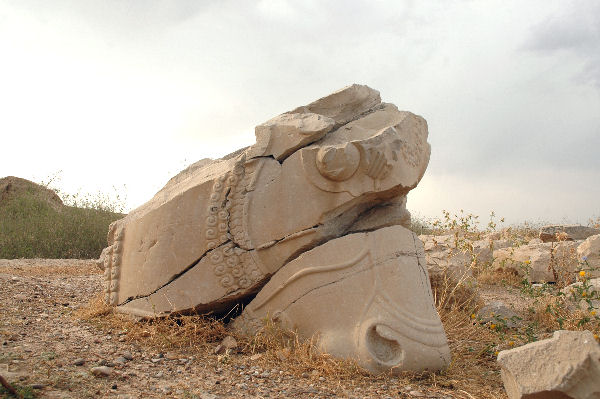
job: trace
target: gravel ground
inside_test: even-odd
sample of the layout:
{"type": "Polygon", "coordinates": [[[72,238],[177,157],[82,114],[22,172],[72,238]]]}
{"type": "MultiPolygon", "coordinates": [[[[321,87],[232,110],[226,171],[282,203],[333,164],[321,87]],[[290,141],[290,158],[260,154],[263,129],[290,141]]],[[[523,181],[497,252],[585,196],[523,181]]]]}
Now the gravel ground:
{"type": "Polygon", "coordinates": [[[37,398],[160,398],[164,397],[209,399],[224,398],[404,398],[411,397],[434,398],[473,398],[467,393],[423,385],[407,385],[405,379],[360,377],[359,379],[338,381],[334,376],[321,376],[316,372],[297,375],[284,369],[261,368],[255,360],[257,355],[235,354],[229,362],[220,361],[218,356],[209,353],[202,355],[188,353],[184,350],[162,353],[143,342],[132,342],[125,337],[125,332],[103,328],[96,323],[82,320],[74,314],[77,309],[86,305],[101,292],[101,272],[91,260],[0,260],[0,374],[13,384],[33,387],[37,398]]]}

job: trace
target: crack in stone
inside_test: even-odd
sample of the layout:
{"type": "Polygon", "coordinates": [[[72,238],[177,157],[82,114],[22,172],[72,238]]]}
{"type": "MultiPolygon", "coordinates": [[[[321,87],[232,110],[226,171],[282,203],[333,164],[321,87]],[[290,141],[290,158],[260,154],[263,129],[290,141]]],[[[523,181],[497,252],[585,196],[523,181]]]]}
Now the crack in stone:
{"type": "Polygon", "coordinates": [[[402,256],[412,256],[416,255],[409,251],[395,251],[394,253],[384,258],[380,259],[376,262],[374,262],[372,266],[366,269],[361,269],[347,274],[335,280],[312,288],[295,299],[288,304],[282,311],[285,311],[291,306],[304,297],[308,295],[312,292],[328,286],[345,280],[349,278],[358,274],[374,270],[390,260],[396,259],[402,256]]]}
{"type": "MultiPolygon", "coordinates": [[[[121,306],[126,304],[134,300],[141,299],[149,297],[168,285],[175,281],[189,271],[199,264],[212,250],[210,250],[202,254],[198,259],[181,271],[175,274],[165,283],[148,294],[140,295],[133,297],[129,297],[123,302],[116,306],[121,306]]],[[[218,248],[232,241],[230,239],[219,246],[218,248]]]]}
{"type": "MultiPolygon", "coordinates": [[[[355,116],[351,119],[340,125],[335,124],[331,130],[317,140],[307,143],[298,148],[294,151],[283,157],[277,159],[272,155],[260,155],[254,156],[248,159],[270,158],[276,160],[281,166],[285,160],[298,151],[311,145],[316,144],[325,139],[329,135],[337,131],[342,128],[348,124],[364,117],[365,116],[384,108],[388,103],[378,103],[378,104],[370,108],[355,116]]],[[[325,115],[314,113],[318,115],[325,116],[325,115]]],[[[250,147],[246,147],[246,149],[253,147],[251,145],[250,147]]]]}

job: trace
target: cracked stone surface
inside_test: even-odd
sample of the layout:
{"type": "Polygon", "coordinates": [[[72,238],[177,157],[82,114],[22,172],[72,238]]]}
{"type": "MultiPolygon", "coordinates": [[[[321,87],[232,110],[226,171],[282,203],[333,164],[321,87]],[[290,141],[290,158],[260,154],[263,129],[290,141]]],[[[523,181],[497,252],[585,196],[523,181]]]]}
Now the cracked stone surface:
{"type": "Polygon", "coordinates": [[[270,317],[287,329],[295,330],[302,338],[310,338],[318,334],[321,350],[341,358],[356,358],[362,367],[374,373],[411,370],[438,370],[449,365],[450,355],[444,330],[433,301],[422,244],[415,234],[401,226],[391,226],[370,232],[350,234],[328,242],[303,254],[282,268],[269,282],[233,323],[233,327],[248,334],[255,334],[262,326],[263,320],[270,317]]]}
{"type": "MultiPolygon", "coordinates": [[[[352,85],[311,103],[280,115],[256,127],[256,144],[217,160],[201,160],[175,176],[149,201],[109,228],[108,245],[98,262],[104,270],[106,301],[121,311],[142,317],[155,317],[175,313],[198,312],[226,312],[240,302],[250,300],[283,267],[309,251],[324,245],[344,245],[344,240],[335,240],[355,233],[369,233],[396,226],[410,224],[410,214],[406,209],[406,194],[418,184],[426,169],[430,154],[426,120],[382,101],[377,91],[362,85],[352,85]]],[[[398,243],[390,243],[388,254],[409,250],[398,243]]],[[[378,326],[374,333],[386,338],[391,333],[378,326]]],[[[420,292],[423,301],[432,304],[431,296],[420,292]]],[[[426,273],[412,283],[421,284],[428,278],[426,273]]],[[[413,248],[410,257],[417,259],[413,248]]],[[[403,236],[395,228],[394,235],[403,236]]]]}
{"type": "Polygon", "coordinates": [[[509,399],[532,398],[566,398],[591,399],[600,397],[600,347],[590,331],[571,331],[561,330],[555,331],[552,338],[535,342],[516,348],[500,352],[497,360],[501,367],[501,374],[509,399]]]}

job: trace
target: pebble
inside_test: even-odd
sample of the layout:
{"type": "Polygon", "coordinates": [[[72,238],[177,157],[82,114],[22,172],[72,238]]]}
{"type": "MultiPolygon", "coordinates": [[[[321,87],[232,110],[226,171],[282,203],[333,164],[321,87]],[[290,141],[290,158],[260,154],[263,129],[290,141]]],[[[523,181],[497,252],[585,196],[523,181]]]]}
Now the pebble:
{"type": "Polygon", "coordinates": [[[31,387],[33,389],[42,389],[46,386],[43,384],[39,384],[40,383],[36,384],[32,384],[31,387]]]}
{"type": "Polygon", "coordinates": [[[127,361],[127,359],[121,356],[114,360],[114,363],[120,365],[124,365],[127,361]]]}
{"type": "Polygon", "coordinates": [[[155,377],[158,378],[162,378],[164,374],[162,371],[158,371],[160,372],[156,373],[155,377]]]}
{"type": "Polygon", "coordinates": [[[417,390],[413,390],[409,392],[410,395],[416,397],[423,397],[426,395],[421,392],[417,390]]]}
{"type": "Polygon", "coordinates": [[[106,377],[111,375],[113,371],[112,368],[105,366],[97,366],[99,367],[94,367],[90,370],[92,374],[98,377],[106,377]]]}
{"type": "Polygon", "coordinates": [[[129,361],[133,360],[133,356],[130,351],[126,351],[122,353],[122,357],[129,361]]]}
{"type": "Polygon", "coordinates": [[[77,366],[81,366],[85,364],[85,359],[81,358],[80,358],[73,360],[73,365],[77,366]]]}

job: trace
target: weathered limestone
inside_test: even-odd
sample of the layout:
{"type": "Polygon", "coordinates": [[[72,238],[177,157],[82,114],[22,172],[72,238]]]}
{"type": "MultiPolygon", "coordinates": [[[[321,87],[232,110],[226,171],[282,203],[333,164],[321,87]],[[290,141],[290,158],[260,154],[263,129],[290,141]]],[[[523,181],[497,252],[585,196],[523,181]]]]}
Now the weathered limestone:
{"type": "Polygon", "coordinates": [[[584,311],[596,309],[600,309],[600,278],[594,278],[587,280],[585,286],[582,280],[569,285],[561,290],[565,297],[566,298],[578,304],[579,308],[584,311]]]}
{"type": "Polygon", "coordinates": [[[500,352],[498,356],[498,362],[502,367],[501,374],[509,399],[532,398],[559,398],[592,399],[600,398],[600,347],[590,331],[568,331],[562,330],[554,332],[553,338],[531,343],[517,348],[500,352]]]}
{"type": "Polygon", "coordinates": [[[256,127],[256,144],[217,160],[200,160],[171,179],[151,200],[110,226],[107,247],[100,260],[105,271],[106,300],[120,311],[143,317],[154,317],[187,312],[225,312],[251,295],[258,293],[236,325],[254,329],[261,318],[280,309],[292,323],[283,323],[305,336],[319,335],[321,347],[336,356],[357,358],[370,371],[440,369],[449,363],[449,353],[444,331],[433,302],[421,244],[414,234],[399,225],[410,226],[410,214],[406,209],[406,194],[420,182],[429,161],[430,147],[427,141],[427,124],[423,118],[397,109],[394,105],[382,103],[378,92],[365,86],[352,85],[314,102],[274,118],[256,127]]]}
{"type": "Polygon", "coordinates": [[[415,370],[438,370],[449,365],[450,354],[442,324],[434,306],[422,246],[415,234],[400,226],[392,226],[371,232],[351,234],[328,242],[301,255],[278,271],[234,322],[234,328],[253,335],[261,328],[264,319],[271,318],[284,328],[296,330],[302,338],[317,336],[319,348],[340,358],[358,358],[359,364],[372,372],[415,370]]]}
{"type": "Polygon", "coordinates": [[[577,247],[577,255],[583,269],[586,269],[590,277],[600,277],[600,234],[589,237],[577,247]]]}
{"type": "Polygon", "coordinates": [[[487,323],[493,323],[499,325],[503,324],[510,329],[518,326],[519,322],[522,318],[518,313],[508,307],[501,301],[490,301],[477,312],[477,318],[480,322],[487,323]]]}
{"type": "Polygon", "coordinates": [[[428,271],[431,276],[448,276],[457,281],[461,281],[472,276],[471,267],[473,260],[472,254],[468,251],[464,242],[458,242],[454,235],[445,235],[441,236],[429,235],[422,235],[418,237],[424,244],[426,263],[428,271]]]}
{"type": "Polygon", "coordinates": [[[480,266],[490,265],[493,261],[493,251],[497,249],[507,248],[512,246],[514,244],[510,241],[505,239],[483,239],[481,240],[473,241],[471,245],[473,250],[474,262],[480,266]]]}
{"type": "Polygon", "coordinates": [[[579,242],[567,241],[525,245],[518,247],[504,248],[493,251],[493,267],[497,269],[509,269],[514,270],[521,275],[526,275],[530,282],[556,282],[559,277],[563,274],[568,274],[576,271],[578,264],[575,252],[579,242]]]}
{"type": "Polygon", "coordinates": [[[390,222],[380,214],[387,213],[393,220],[406,220],[405,195],[422,177],[429,159],[426,122],[416,115],[399,111],[393,105],[380,103],[379,93],[365,86],[355,85],[273,119],[257,128],[257,145],[215,161],[203,160],[189,167],[171,180],[148,202],[111,226],[108,246],[103,255],[107,284],[107,300],[124,311],[149,316],[185,310],[215,309],[215,304],[226,304],[257,291],[271,274],[300,253],[353,229],[373,229],[390,222]]]}
{"type": "Polygon", "coordinates": [[[600,234],[600,229],[578,225],[549,225],[541,227],[539,234],[539,238],[544,242],[565,241],[584,240],[590,236],[600,234]]]}
{"type": "Polygon", "coordinates": [[[493,250],[510,247],[512,242],[502,239],[484,239],[475,241],[471,241],[463,237],[457,237],[454,235],[444,235],[440,236],[432,235],[420,235],[419,238],[424,243],[425,255],[430,276],[445,275],[449,276],[458,281],[472,277],[472,267],[477,265],[481,266],[492,263],[493,258],[493,250]]]}

